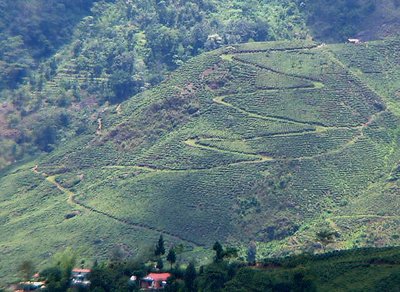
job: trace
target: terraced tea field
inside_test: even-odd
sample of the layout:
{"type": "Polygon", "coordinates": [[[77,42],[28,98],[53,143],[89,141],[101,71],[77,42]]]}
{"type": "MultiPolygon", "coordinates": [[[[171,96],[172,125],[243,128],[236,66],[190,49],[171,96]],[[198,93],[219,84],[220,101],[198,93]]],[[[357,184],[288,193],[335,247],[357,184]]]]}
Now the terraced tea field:
{"type": "MultiPolygon", "coordinates": [[[[169,244],[183,243],[189,249],[200,250],[218,240],[244,247],[252,240],[259,242],[259,257],[308,250],[322,252],[330,249],[369,245],[374,246],[398,244],[399,221],[396,173],[400,159],[399,102],[396,96],[400,83],[396,75],[388,77],[383,69],[390,61],[392,72],[398,72],[398,64],[387,56],[398,51],[397,41],[384,41],[359,46],[343,45],[323,46],[309,42],[254,43],[224,48],[191,60],[158,87],[133,98],[104,114],[102,131],[68,142],[48,156],[4,174],[4,180],[18,173],[33,178],[37,186],[50,191],[40,192],[44,198],[52,197],[57,203],[52,210],[58,210],[59,218],[51,217],[54,235],[64,234],[66,224],[85,229],[85,238],[97,238],[96,243],[81,252],[86,255],[101,253],[111,245],[122,246],[128,250],[140,249],[160,234],[164,234],[169,244]],[[115,230],[103,230],[102,223],[91,230],[86,225],[89,219],[115,226],[115,230]],[[72,219],[63,219],[65,215],[79,210],[72,219]],[[326,238],[320,238],[321,230],[330,233],[326,238]],[[36,164],[35,173],[28,170],[36,164]]],[[[18,257],[18,250],[10,234],[10,222],[0,228],[6,239],[3,244],[8,250],[7,258],[18,257]]],[[[2,207],[21,204],[20,196],[9,197],[12,189],[0,196],[2,207]]],[[[39,210],[24,210],[28,217],[21,219],[28,228],[30,218],[39,218],[39,210]]],[[[61,244],[50,237],[48,249],[58,250],[72,241],[61,244]]],[[[35,202],[37,209],[50,208],[49,202],[38,198],[35,202]]],[[[81,233],[69,230],[76,240],[76,246],[83,246],[81,233]]],[[[26,186],[23,192],[29,195],[39,193],[35,187],[26,186]]],[[[46,260],[47,256],[30,251],[33,256],[46,260]]],[[[16,234],[21,237],[25,230],[18,229],[16,234]]],[[[3,211],[11,219],[14,213],[3,211]]]]}

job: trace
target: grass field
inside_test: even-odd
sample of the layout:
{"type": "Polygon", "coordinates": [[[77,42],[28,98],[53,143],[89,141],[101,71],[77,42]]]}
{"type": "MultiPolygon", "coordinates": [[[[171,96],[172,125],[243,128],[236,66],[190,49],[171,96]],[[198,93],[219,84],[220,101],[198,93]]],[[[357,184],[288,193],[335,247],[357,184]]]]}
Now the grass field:
{"type": "Polygon", "coordinates": [[[397,39],[358,45],[336,45],[322,46],[307,42],[252,43],[221,49],[190,60],[160,86],[135,97],[104,114],[102,130],[67,141],[49,155],[28,164],[5,170],[1,177],[0,203],[1,207],[1,271],[3,275],[13,274],[15,264],[29,255],[41,265],[49,259],[50,254],[67,246],[77,247],[82,257],[92,260],[105,255],[116,247],[133,256],[154,243],[160,233],[165,235],[168,245],[181,243],[201,254],[202,246],[210,246],[216,239],[244,248],[252,239],[258,243],[260,257],[290,254],[306,251],[318,252],[356,247],[398,245],[400,232],[398,205],[400,146],[400,93],[400,65],[395,57],[400,43],[397,39]],[[76,214],[72,219],[66,219],[65,214],[76,214]],[[36,174],[31,170],[37,164],[36,174]]]}

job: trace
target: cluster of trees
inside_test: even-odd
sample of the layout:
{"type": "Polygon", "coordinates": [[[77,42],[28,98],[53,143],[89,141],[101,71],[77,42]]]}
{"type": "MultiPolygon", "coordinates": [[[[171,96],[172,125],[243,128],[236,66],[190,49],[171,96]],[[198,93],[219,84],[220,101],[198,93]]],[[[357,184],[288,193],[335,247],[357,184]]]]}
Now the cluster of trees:
{"type": "MultiPolygon", "coordinates": [[[[90,287],[71,287],[70,277],[72,269],[77,265],[77,258],[73,250],[69,248],[62,252],[55,254],[51,266],[40,272],[41,279],[46,281],[47,291],[57,292],[72,291],[139,291],[139,279],[146,276],[150,272],[169,272],[172,276],[168,279],[165,291],[178,291],[182,292],[207,291],[233,292],[252,291],[284,291],[291,292],[329,290],[340,282],[343,289],[360,289],[360,287],[368,287],[370,291],[397,291],[400,286],[400,252],[398,248],[389,248],[379,249],[369,248],[335,252],[318,255],[305,254],[291,257],[268,259],[255,263],[255,247],[251,244],[248,251],[248,258],[246,262],[238,260],[236,248],[224,247],[217,241],[213,246],[214,256],[213,261],[208,264],[200,266],[192,262],[184,263],[178,259],[182,247],[177,246],[166,249],[163,237],[161,235],[158,241],[148,254],[134,260],[125,259],[115,254],[107,261],[101,263],[95,262],[92,267],[92,271],[89,277],[91,283],[90,287]],[[171,264],[165,267],[161,260],[166,260],[171,264]],[[133,274],[137,280],[132,279],[133,274]]],[[[21,278],[26,281],[30,279],[35,271],[34,265],[29,261],[24,261],[19,267],[21,278]]],[[[85,261],[79,264],[84,267],[85,261]]]]}
{"type": "Polygon", "coordinates": [[[290,0],[280,1],[273,0],[265,1],[214,1],[208,0],[196,1],[192,0],[182,1],[175,0],[163,1],[158,0],[146,1],[131,0],[103,1],[94,4],[95,0],[86,1],[80,0],[55,0],[11,1],[1,0],[0,5],[0,58],[2,67],[0,79],[0,88],[15,88],[38,61],[50,56],[62,45],[68,42],[72,42],[70,50],[78,59],[78,70],[89,70],[93,77],[110,76],[110,90],[107,94],[114,94],[114,98],[123,99],[140,91],[147,83],[152,84],[159,82],[162,78],[162,74],[178,66],[189,58],[206,50],[214,49],[222,45],[242,42],[297,38],[305,36],[306,28],[297,5],[290,0]],[[90,15],[77,28],[76,24],[86,15],[90,15]]]}
{"type": "Polygon", "coordinates": [[[48,96],[33,94],[37,89],[30,87],[35,80],[44,81],[38,73],[39,68],[52,66],[44,64],[54,53],[73,38],[73,31],[76,25],[84,16],[89,14],[94,0],[18,0],[12,1],[0,0],[0,104],[8,103],[10,111],[0,113],[0,169],[12,162],[34,154],[40,151],[51,151],[57,139],[58,131],[62,130],[68,122],[64,113],[63,121],[59,120],[61,110],[49,110],[36,116],[32,116],[42,109],[44,101],[48,96]],[[1,129],[6,129],[5,134],[1,129]]]}
{"type": "Polygon", "coordinates": [[[29,69],[34,68],[40,60],[49,56],[54,53],[57,49],[67,41],[71,39],[72,31],[75,25],[83,16],[88,14],[94,0],[29,0],[31,1],[17,0],[12,1],[2,0],[0,2],[0,89],[7,88],[15,88],[18,84],[28,73],[29,69]]]}
{"type": "Polygon", "coordinates": [[[301,16],[297,5],[291,1],[277,1],[273,0],[265,1],[254,0],[250,3],[246,1],[214,1],[208,0],[196,1],[192,0],[180,1],[176,0],[162,1],[158,0],[146,1],[131,0],[133,1],[119,1],[107,4],[103,2],[96,3],[92,10],[93,16],[86,18],[79,27],[76,35],[79,40],[74,43],[74,51],[76,55],[78,68],[89,72],[91,76],[98,78],[103,76],[109,76],[109,86],[102,91],[103,97],[114,102],[118,102],[140,91],[161,81],[166,72],[172,70],[190,58],[205,51],[215,49],[223,45],[243,42],[298,38],[307,36],[304,20],[301,16]]]}
{"type": "MultiPolygon", "coordinates": [[[[214,258],[212,263],[198,267],[192,262],[186,265],[174,265],[177,260],[177,254],[175,250],[180,247],[171,247],[166,254],[164,239],[160,235],[152,256],[135,260],[124,260],[119,257],[114,257],[107,262],[99,263],[95,262],[89,278],[91,282],[90,287],[75,287],[71,290],[71,271],[77,263],[75,253],[69,248],[62,252],[55,255],[51,266],[43,270],[40,274],[41,279],[46,281],[46,291],[59,292],[68,291],[140,291],[139,282],[130,279],[133,274],[138,280],[151,272],[168,272],[172,275],[169,279],[165,291],[227,291],[314,291],[314,287],[311,281],[300,271],[281,278],[274,278],[260,270],[254,268],[255,261],[248,263],[236,261],[238,251],[234,248],[225,248],[217,241],[213,246],[214,258]],[[169,267],[164,267],[162,258],[170,263],[169,267]]],[[[24,261],[19,267],[21,277],[26,281],[31,278],[35,270],[33,264],[29,261],[24,261]]],[[[252,260],[252,255],[248,258],[252,260]]],[[[82,267],[85,262],[81,262],[82,267]]]]}

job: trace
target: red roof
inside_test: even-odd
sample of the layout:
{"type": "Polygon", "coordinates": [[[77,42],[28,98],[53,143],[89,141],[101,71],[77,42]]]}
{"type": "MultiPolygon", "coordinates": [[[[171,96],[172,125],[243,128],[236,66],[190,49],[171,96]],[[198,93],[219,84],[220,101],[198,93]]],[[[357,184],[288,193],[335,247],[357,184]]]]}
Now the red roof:
{"type": "Polygon", "coordinates": [[[85,269],[75,268],[71,271],[77,273],[90,273],[91,271],[91,269],[85,269]]]}
{"type": "Polygon", "coordinates": [[[155,281],[167,281],[168,278],[172,276],[170,273],[151,273],[146,276],[146,278],[151,278],[155,281]]]}

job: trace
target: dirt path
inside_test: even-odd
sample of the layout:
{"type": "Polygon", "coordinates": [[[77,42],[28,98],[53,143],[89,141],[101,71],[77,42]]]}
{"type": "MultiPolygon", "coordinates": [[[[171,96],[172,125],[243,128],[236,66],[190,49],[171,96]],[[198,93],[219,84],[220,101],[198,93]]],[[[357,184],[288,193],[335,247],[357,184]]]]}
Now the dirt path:
{"type": "MultiPolygon", "coordinates": [[[[353,138],[339,147],[316,155],[294,158],[275,158],[258,154],[227,150],[201,144],[201,138],[193,138],[182,141],[187,147],[193,147],[205,150],[221,152],[221,153],[240,154],[249,157],[250,160],[240,161],[221,166],[208,168],[190,169],[162,169],[146,165],[122,166],[124,165],[107,166],[103,168],[110,169],[129,169],[143,170],[150,173],[159,172],[181,172],[205,170],[214,169],[229,166],[249,164],[254,164],[277,161],[298,161],[315,159],[329,155],[341,153],[341,152],[355,143],[364,136],[364,129],[370,125],[383,111],[372,115],[366,123],[358,126],[348,126],[342,127],[328,126],[317,123],[300,121],[284,117],[266,116],[250,112],[225,101],[226,96],[217,96],[212,100],[215,104],[232,108],[241,113],[250,117],[259,119],[313,127],[314,130],[311,130],[283,133],[276,135],[285,136],[295,135],[298,136],[312,133],[316,133],[336,129],[357,129],[358,133],[353,138]]],[[[55,176],[49,176],[39,171],[37,166],[31,170],[35,173],[42,176],[59,190],[68,196],[68,204],[103,216],[132,228],[155,232],[163,234],[173,239],[195,246],[203,246],[200,243],[180,237],[181,236],[144,224],[131,222],[125,219],[122,219],[110,214],[92,207],[81,202],[76,198],[76,194],[65,188],[58,183],[55,176]]],[[[297,89],[312,90],[323,88],[325,85],[317,80],[299,75],[282,72],[233,57],[232,62],[239,62],[282,75],[298,78],[311,82],[314,86],[308,86],[293,88],[287,88],[283,90],[293,90],[297,89]]],[[[257,52],[236,52],[225,54],[228,55],[236,55],[242,53],[255,53],[257,52]]],[[[283,89],[260,89],[264,91],[279,91],[283,89]]],[[[395,218],[391,216],[380,216],[380,218],[395,218]]],[[[337,216],[331,218],[348,218],[344,216],[337,216]]],[[[345,66],[336,59],[334,61],[341,65],[345,66]]],[[[347,216],[351,218],[364,215],[347,216]]],[[[289,50],[301,50],[301,48],[295,48],[289,50]]],[[[374,215],[365,215],[365,217],[374,217],[374,215]]],[[[363,86],[367,86],[366,85],[360,81],[363,86]]],[[[304,49],[311,49],[316,47],[314,47],[304,49]]]]}
{"type": "MultiPolygon", "coordinates": [[[[299,136],[312,133],[319,133],[331,130],[347,129],[350,130],[358,130],[358,133],[350,140],[335,149],[328,150],[328,151],[310,156],[306,156],[294,158],[276,158],[259,154],[249,153],[229,150],[201,144],[202,139],[198,137],[185,140],[183,143],[189,147],[193,147],[205,150],[215,151],[224,153],[245,155],[251,159],[227,164],[230,165],[251,164],[275,161],[298,161],[315,159],[334,154],[338,154],[364,137],[364,129],[370,125],[383,111],[376,113],[370,117],[366,123],[355,126],[329,126],[314,122],[309,122],[297,120],[285,117],[267,115],[267,116],[251,112],[225,101],[225,98],[241,94],[232,94],[214,97],[213,102],[218,105],[229,107],[249,117],[259,119],[290,124],[313,127],[309,130],[284,133],[277,134],[276,136],[299,136]]],[[[306,85],[294,88],[276,89],[261,89],[257,91],[274,92],[278,92],[284,90],[314,90],[324,88],[325,84],[315,79],[299,75],[284,72],[237,58],[235,55],[257,53],[270,51],[274,49],[265,49],[267,50],[246,51],[236,51],[223,54],[222,57],[233,56],[232,58],[228,58],[230,61],[252,66],[262,70],[276,73],[285,76],[298,78],[310,82],[312,82],[313,86],[306,85]]],[[[107,168],[125,168],[140,169],[153,172],[156,171],[174,172],[203,170],[220,168],[224,166],[219,166],[208,168],[175,169],[163,168],[159,168],[147,166],[110,166],[107,168]]],[[[315,49],[321,47],[317,45],[303,48],[278,49],[278,51],[295,51],[315,49]]],[[[341,62],[332,56],[330,56],[334,62],[341,66],[347,71],[350,71],[341,62]]],[[[374,92],[374,91],[357,78],[361,85],[374,92]]],[[[263,137],[252,137],[254,139],[263,137]]]]}
{"type": "Polygon", "coordinates": [[[93,212],[106,217],[119,223],[129,226],[130,228],[149,231],[164,234],[172,239],[180,241],[197,247],[204,246],[203,244],[190,240],[182,238],[178,235],[141,223],[136,223],[123,219],[119,218],[115,216],[102,211],[85,204],[76,199],[76,194],[64,187],[56,181],[56,176],[49,176],[45,173],[39,171],[36,165],[32,170],[34,173],[40,175],[45,178],[47,182],[48,182],[54,186],[63,193],[68,196],[67,201],[69,205],[83,209],[87,211],[93,212]]]}
{"type": "MultiPolygon", "coordinates": [[[[277,158],[244,152],[234,151],[203,145],[200,138],[186,140],[184,143],[191,147],[196,147],[202,149],[210,150],[227,153],[247,155],[254,157],[255,161],[244,161],[239,163],[260,163],[268,161],[297,161],[314,159],[325,156],[339,153],[350,146],[354,144],[364,136],[364,129],[370,125],[383,111],[375,114],[370,117],[366,123],[356,126],[328,126],[318,123],[301,121],[285,117],[269,116],[271,115],[265,116],[251,112],[227,102],[224,100],[229,96],[235,96],[235,94],[227,95],[218,96],[213,99],[213,102],[219,105],[232,108],[241,113],[250,117],[260,119],[299,125],[313,127],[316,129],[308,131],[279,134],[281,136],[287,136],[294,135],[298,136],[313,133],[318,133],[331,130],[344,129],[354,129],[358,130],[358,134],[353,137],[352,139],[335,149],[311,156],[307,156],[296,158],[277,158]]],[[[237,58],[233,57],[232,61],[256,67],[259,69],[276,73],[282,75],[301,79],[312,82],[314,86],[308,86],[283,89],[285,90],[297,90],[295,89],[312,90],[319,89],[325,87],[325,85],[317,80],[299,75],[282,72],[257,64],[237,58]]],[[[282,89],[264,89],[259,91],[280,92],[282,89]]],[[[249,51],[247,52],[234,52],[235,55],[243,53],[258,53],[249,51]]],[[[311,49],[316,47],[306,48],[307,49],[311,49]]],[[[299,48],[295,48],[294,50],[299,50],[299,48]]],[[[233,163],[233,165],[238,164],[238,163],[233,163]]],[[[344,64],[338,63],[342,66],[344,64]]]]}

